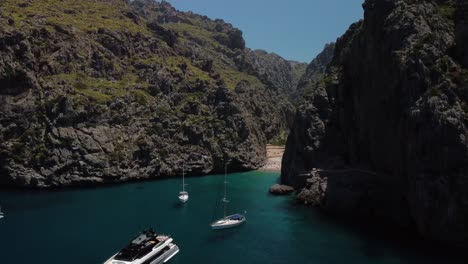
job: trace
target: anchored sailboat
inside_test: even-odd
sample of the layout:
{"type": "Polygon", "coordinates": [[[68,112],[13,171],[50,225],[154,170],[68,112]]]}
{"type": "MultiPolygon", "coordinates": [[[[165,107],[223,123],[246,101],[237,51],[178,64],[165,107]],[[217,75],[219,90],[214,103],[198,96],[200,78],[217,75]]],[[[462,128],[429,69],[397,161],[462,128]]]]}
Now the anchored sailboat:
{"type": "Polygon", "coordinates": [[[4,214],[1,209],[1,205],[0,207],[0,219],[4,218],[4,214]]]}
{"type": "Polygon", "coordinates": [[[188,192],[184,190],[186,185],[185,182],[185,174],[184,169],[185,163],[183,166],[183,174],[182,191],[179,192],[179,196],[178,197],[180,202],[185,203],[188,201],[189,197],[188,192]]]}
{"type": "Polygon", "coordinates": [[[235,214],[227,216],[226,215],[227,207],[227,203],[229,203],[229,200],[227,200],[227,183],[226,179],[227,171],[227,165],[225,165],[224,186],[224,196],[222,200],[224,208],[223,209],[224,214],[223,218],[211,223],[211,228],[214,230],[225,229],[234,227],[238,226],[242,224],[246,221],[246,217],[244,215],[237,213],[239,214],[235,214]]]}

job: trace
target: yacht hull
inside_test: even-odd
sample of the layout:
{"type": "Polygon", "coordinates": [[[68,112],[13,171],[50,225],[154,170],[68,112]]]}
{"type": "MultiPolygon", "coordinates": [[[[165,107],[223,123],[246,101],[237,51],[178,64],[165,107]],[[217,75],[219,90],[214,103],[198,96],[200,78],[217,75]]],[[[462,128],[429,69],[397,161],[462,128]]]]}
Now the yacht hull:
{"type": "MultiPolygon", "coordinates": [[[[179,253],[179,249],[177,245],[174,244],[173,246],[161,255],[154,259],[151,258],[145,261],[140,261],[138,260],[134,262],[127,262],[115,261],[115,263],[123,263],[128,264],[126,263],[145,264],[159,264],[168,263],[175,255],[179,253]]],[[[113,258],[112,258],[107,261],[103,264],[113,264],[114,262],[113,258]]]]}
{"type": "Polygon", "coordinates": [[[137,237],[131,241],[132,242],[108,260],[103,264],[160,264],[168,262],[172,258],[179,252],[179,249],[170,236],[156,234],[152,229],[147,230],[142,233],[137,237]]]}
{"type": "MultiPolygon", "coordinates": [[[[174,249],[170,249],[172,250],[167,254],[168,256],[164,259],[163,263],[166,263],[171,259],[178,253],[179,253],[179,249],[176,245],[174,249]]],[[[158,264],[156,263],[151,263],[154,264],[158,264]]]]}
{"type": "Polygon", "coordinates": [[[173,258],[178,252],[179,254],[179,249],[177,245],[173,245],[172,247],[163,254],[157,258],[148,262],[143,263],[146,264],[161,264],[169,262],[169,260],[173,258]]]}

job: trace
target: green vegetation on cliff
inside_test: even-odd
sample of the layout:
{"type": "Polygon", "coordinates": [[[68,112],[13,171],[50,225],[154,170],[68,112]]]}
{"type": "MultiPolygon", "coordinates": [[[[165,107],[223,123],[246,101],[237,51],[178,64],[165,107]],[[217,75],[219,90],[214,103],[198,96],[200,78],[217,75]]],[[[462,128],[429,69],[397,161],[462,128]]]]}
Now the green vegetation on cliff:
{"type": "Polygon", "coordinates": [[[148,28],[140,26],[134,19],[133,21],[130,15],[131,9],[125,1],[121,0],[109,0],[105,1],[83,0],[78,1],[68,0],[42,0],[38,1],[14,0],[5,0],[0,3],[2,11],[10,15],[17,24],[21,27],[35,27],[37,22],[52,26],[68,27],[88,32],[95,31],[100,28],[104,28],[110,30],[126,31],[136,33],[149,34],[148,28]]]}
{"type": "Polygon", "coordinates": [[[221,20],[212,20],[196,14],[176,11],[170,4],[149,0],[126,1],[122,0],[56,0],[20,1],[6,0],[0,2],[0,94],[3,101],[0,107],[0,168],[1,172],[0,184],[41,187],[125,181],[135,179],[179,175],[183,160],[187,164],[186,171],[191,174],[204,174],[222,171],[224,159],[232,160],[231,171],[259,168],[264,163],[266,142],[288,132],[287,115],[292,113],[293,107],[288,100],[289,95],[279,80],[290,79],[299,64],[289,62],[278,56],[272,61],[254,65],[256,55],[246,48],[241,31],[221,20]],[[263,76],[277,76],[269,79],[263,76]]]}
{"type": "Polygon", "coordinates": [[[447,3],[439,6],[439,11],[442,15],[451,20],[452,20],[455,18],[455,14],[456,8],[454,5],[454,4],[447,3]]]}

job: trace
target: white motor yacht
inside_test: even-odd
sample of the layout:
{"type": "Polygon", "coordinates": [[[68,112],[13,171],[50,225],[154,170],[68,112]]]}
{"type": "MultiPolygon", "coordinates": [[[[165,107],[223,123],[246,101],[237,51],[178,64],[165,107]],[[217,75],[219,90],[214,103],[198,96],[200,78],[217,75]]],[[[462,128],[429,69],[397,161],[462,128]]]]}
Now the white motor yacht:
{"type": "Polygon", "coordinates": [[[161,264],[167,262],[179,252],[179,249],[177,245],[173,243],[173,239],[169,236],[156,234],[152,229],[150,229],[143,232],[129,243],[129,244],[108,260],[103,264],[161,264]]]}

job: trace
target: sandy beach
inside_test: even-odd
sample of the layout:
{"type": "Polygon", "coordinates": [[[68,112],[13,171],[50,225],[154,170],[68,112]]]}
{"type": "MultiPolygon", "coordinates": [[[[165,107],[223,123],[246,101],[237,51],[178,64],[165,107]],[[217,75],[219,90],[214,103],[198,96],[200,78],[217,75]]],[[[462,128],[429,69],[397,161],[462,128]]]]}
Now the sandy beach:
{"type": "Polygon", "coordinates": [[[267,148],[267,161],[266,165],[261,168],[260,170],[267,171],[281,171],[281,164],[283,155],[285,148],[285,146],[281,146],[269,145],[268,143],[267,148]]]}

